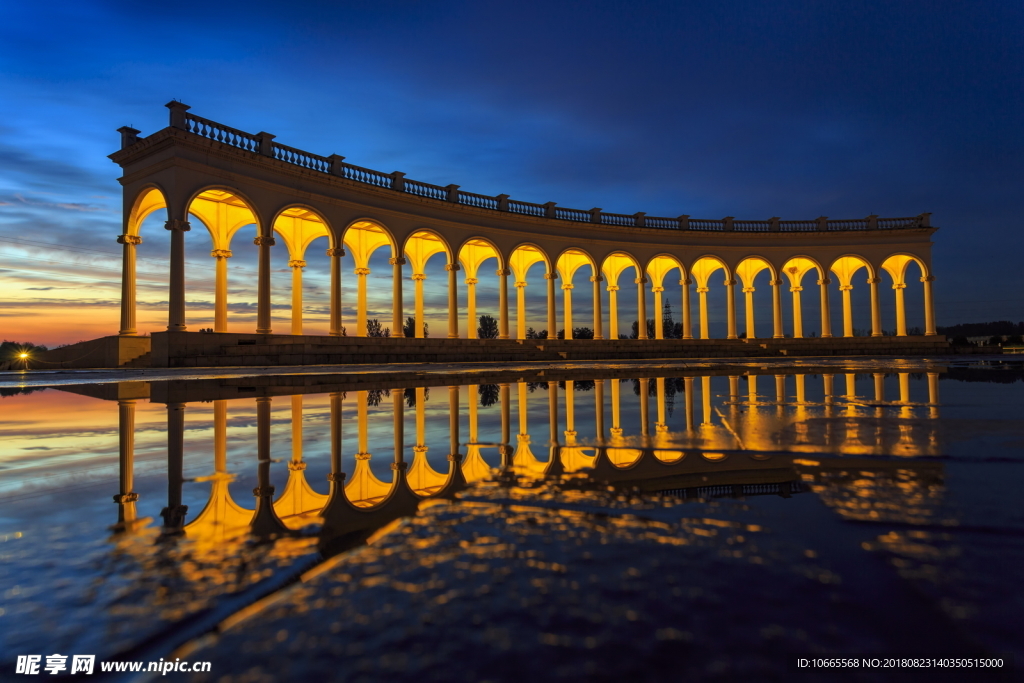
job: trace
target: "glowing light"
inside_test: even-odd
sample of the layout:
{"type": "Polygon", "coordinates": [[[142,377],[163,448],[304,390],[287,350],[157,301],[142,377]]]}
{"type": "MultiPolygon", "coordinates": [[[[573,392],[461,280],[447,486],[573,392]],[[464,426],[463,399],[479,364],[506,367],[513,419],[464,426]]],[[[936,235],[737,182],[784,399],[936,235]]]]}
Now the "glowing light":
{"type": "Polygon", "coordinates": [[[19,358],[22,359],[26,359],[30,356],[28,355],[30,354],[23,352],[19,354],[19,358]]]}

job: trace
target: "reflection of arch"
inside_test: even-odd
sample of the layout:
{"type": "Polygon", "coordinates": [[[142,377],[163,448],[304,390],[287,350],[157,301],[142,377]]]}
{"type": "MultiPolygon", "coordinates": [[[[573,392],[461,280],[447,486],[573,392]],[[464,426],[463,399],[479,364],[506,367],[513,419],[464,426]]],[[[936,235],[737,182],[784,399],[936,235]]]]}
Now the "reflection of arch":
{"type": "MultiPolygon", "coordinates": [[[[503,265],[501,253],[494,244],[488,240],[481,238],[472,238],[464,242],[458,253],[458,260],[465,271],[465,283],[467,287],[467,338],[474,339],[478,337],[477,329],[478,319],[476,313],[476,285],[478,281],[479,268],[487,260],[493,258],[497,260],[498,266],[496,273],[500,277],[499,288],[499,296],[504,299],[501,293],[507,293],[507,272],[503,265]]],[[[508,338],[507,329],[507,301],[499,302],[499,307],[501,311],[499,323],[499,338],[508,338]]]]}
{"type": "Polygon", "coordinates": [[[600,278],[595,277],[598,273],[595,260],[586,251],[576,248],[571,248],[563,251],[556,260],[556,268],[563,282],[563,317],[564,339],[573,339],[572,302],[573,278],[577,270],[584,266],[589,266],[592,272],[591,279],[594,291],[593,303],[594,307],[594,336],[598,338],[601,319],[599,286],[600,278]]]}
{"type": "Polygon", "coordinates": [[[842,256],[834,260],[829,269],[833,273],[839,278],[839,288],[842,293],[843,311],[843,337],[854,337],[854,331],[852,313],[852,304],[853,276],[862,268],[866,269],[868,276],[867,283],[872,286],[872,310],[877,303],[877,290],[873,281],[875,277],[874,270],[869,262],[860,256],[851,254],[842,256]]]}
{"type": "Polygon", "coordinates": [[[707,294],[709,290],[709,279],[712,274],[721,269],[725,274],[724,284],[726,288],[727,298],[727,338],[732,339],[736,338],[735,325],[735,311],[734,288],[735,282],[727,265],[718,256],[706,255],[696,260],[690,269],[691,274],[696,282],[699,295],[700,315],[700,331],[701,339],[709,339],[709,318],[707,306],[707,294]]]}
{"type": "Polygon", "coordinates": [[[685,268],[677,258],[668,254],[659,254],[652,258],[648,263],[646,271],[650,277],[654,294],[654,327],[656,339],[664,339],[665,334],[664,325],[664,313],[662,297],[664,290],[664,277],[674,269],[678,269],[680,274],[679,282],[686,287],[683,291],[684,338],[689,326],[689,311],[688,288],[685,284],[685,268]]]}
{"type": "MultiPolygon", "coordinates": [[[[742,284],[745,297],[745,310],[746,338],[751,339],[756,338],[756,329],[754,315],[753,294],[755,290],[755,281],[758,274],[764,270],[768,270],[772,281],[776,280],[774,267],[765,259],[758,256],[751,256],[742,260],[736,268],[736,273],[742,284]]],[[[781,331],[781,318],[780,311],[774,310],[774,326],[781,331]]],[[[775,295],[776,285],[773,289],[773,301],[775,295]]]]}
{"type": "Polygon", "coordinates": [[[782,269],[789,280],[793,304],[793,338],[803,338],[803,321],[801,304],[802,278],[809,270],[816,269],[820,275],[817,281],[819,286],[821,303],[821,337],[831,337],[831,333],[827,286],[830,282],[826,275],[826,271],[817,260],[806,256],[796,256],[787,260],[782,269]]]}
{"type": "Polygon", "coordinates": [[[637,286],[638,308],[638,339],[647,339],[645,294],[644,285],[647,281],[642,269],[636,258],[625,252],[613,252],[607,256],[601,266],[601,270],[608,283],[607,288],[609,295],[609,322],[610,338],[617,339],[619,334],[618,327],[617,291],[619,291],[618,278],[625,269],[633,267],[636,273],[635,282],[637,286]]]}
{"type": "Polygon", "coordinates": [[[925,334],[931,336],[936,334],[935,329],[932,293],[932,283],[934,279],[924,261],[915,255],[907,253],[897,253],[889,256],[882,262],[881,268],[889,273],[893,280],[893,287],[895,291],[897,336],[907,336],[904,295],[903,291],[906,287],[905,277],[907,268],[911,263],[916,263],[920,269],[924,293],[925,334]]]}
{"type": "Polygon", "coordinates": [[[521,244],[514,249],[509,259],[510,270],[515,279],[514,284],[517,290],[517,339],[526,339],[527,329],[525,294],[525,289],[527,285],[527,274],[531,267],[539,262],[545,265],[545,275],[549,274],[552,270],[548,256],[539,246],[532,244],[521,244]]]}

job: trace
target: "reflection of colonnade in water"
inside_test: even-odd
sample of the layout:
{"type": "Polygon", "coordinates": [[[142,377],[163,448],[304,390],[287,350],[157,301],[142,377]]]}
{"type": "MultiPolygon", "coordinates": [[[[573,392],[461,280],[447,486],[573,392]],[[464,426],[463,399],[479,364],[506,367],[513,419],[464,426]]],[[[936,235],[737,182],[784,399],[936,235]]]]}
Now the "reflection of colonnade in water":
{"type": "MultiPolygon", "coordinates": [[[[213,542],[250,529],[262,536],[281,534],[315,521],[340,519],[386,507],[410,509],[422,498],[448,495],[469,483],[504,472],[532,478],[586,471],[597,481],[615,481],[634,477],[728,476],[768,461],[785,466],[798,454],[830,452],[848,455],[937,455],[938,372],[927,372],[927,402],[911,401],[911,374],[897,373],[898,400],[886,402],[884,374],[873,374],[871,393],[858,395],[855,374],[808,376],[803,374],[747,375],[743,392],[739,375],[727,376],[728,393],[721,393],[716,407],[711,375],[672,378],[609,379],[524,382],[497,385],[500,431],[495,442],[481,439],[479,421],[480,385],[468,385],[468,439],[463,443],[460,432],[461,402],[459,386],[448,387],[447,471],[437,471],[428,460],[427,388],[391,389],[391,482],[381,480],[371,469],[370,423],[387,416],[369,415],[369,390],[330,393],[330,468],[327,493],[319,493],[306,479],[303,455],[303,395],[291,395],[291,450],[284,487],[278,496],[271,454],[271,396],[256,398],[256,467],[258,478],[252,510],[235,501],[229,487],[234,477],[227,470],[228,399],[213,400],[213,473],[192,481],[210,483],[209,501],[192,521],[182,503],[185,402],[167,403],[167,504],[161,513],[165,525],[213,542]],[[343,404],[355,402],[356,453],[350,475],[342,466],[343,404]],[[529,394],[545,390],[548,421],[545,438],[530,437],[529,394]],[[405,402],[408,395],[415,405],[411,443],[411,462],[407,462],[405,402]],[[639,424],[629,435],[623,425],[623,385],[637,398],[626,424],[639,424]],[[672,429],[669,416],[679,391],[683,396],[682,428],[672,429]],[[577,430],[579,411],[589,402],[592,434],[577,430]],[[806,399],[811,381],[820,388],[821,400],[806,399]],[[513,394],[516,398],[518,429],[512,444],[513,394]],[[580,403],[579,388],[592,389],[593,400],[580,403]],[[543,460],[534,453],[539,445],[548,452],[543,460]],[[655,402],[653,430],[650,400],[655,402]]],[[[135,399],[119,400],[120,454],[119,523],[129,528],[137,517],[133,477],[135,399]]]]}
{"type": "Polygon", "coordinates": [[[736,286],[742,286],[747,338],[757,338],[753,303],[758,281],[770,287],[773,339],[785,336],[782,299],[790,292],[789,335],[804,337],[803,292],[807,281],[818,287],[821,337],[833,337],[830,285],[838,283],[842,310],[842,337],[855,336],[851,293],[857,281],[869,285],[871,336],[883,336],[879,286],[887,273],[893,289],[896,336],[907,336],[904,296],[909,265],[916,265],[922,287],[924,334],[935,335],[930,236],[934,232],[925,213],[912,218],[790,221],[736,221],[607,214],[598,209],[582,211],[463,192],[457,185],[441,187],[346,164],[341,156],[321,157],[280,145],[268,134],[249,135],[188,113],[188,105],[172,102],[170,126],[144,139],[134,129],[122,128],[122,150],[111,157],[125,168],[123,255],[121,336],[136,335],[136,251],[144,219],[158,211],[166,214],[165,228],[171,232],[168,331],[185,331],[185,236],[194,221],[207,228],[215,266],[214,331],[228,331],[228,263],[234,238],[244,227],[254,226],[258,257],[256,333],[271,333],[271,250],[282,238],[291,271],[291,334],[303,332],[303,271],[308,247],[319,242],[329,258],[329,334],[342,335],[342,257],[349,254],[355,280],[356,322],[353,336],[368,336],[368,282],[373,254],[385,248],[391,270],[390,328],[397,336],[405,324],[403,290],[413,280],[415,337],[424,337],[424,288],[429,260],[442,258],[447,292],[447,337],[459,337],[459,293],[465,302],[466,336],[477,337],[477,286],[489,270],[496,275],[498,338],[526,339],[528,274],[539,265],[546,302],[546,327],[552,338],[561,325],[568,339],[581,321],[573,317],[575,278],[588,277],[594,339],[617,338],[630,327],[620,325],[619,300],[634,283],[639,339],[647,339],[648,297],[653,297],[654,339],[676,334],[663,328],[662,314],[666,285],[681,285],[681,339],[694,338],[690,296],[698,294],[698,337],[710,339],[709,293],[720,284],[724,287],[726,338],[738,339],[736,286]],[[510,333],[509,277],[514,277],[516,328],[510,333]],[[556,279],[562,282],[562,320],[558,321],[556,279]]]}

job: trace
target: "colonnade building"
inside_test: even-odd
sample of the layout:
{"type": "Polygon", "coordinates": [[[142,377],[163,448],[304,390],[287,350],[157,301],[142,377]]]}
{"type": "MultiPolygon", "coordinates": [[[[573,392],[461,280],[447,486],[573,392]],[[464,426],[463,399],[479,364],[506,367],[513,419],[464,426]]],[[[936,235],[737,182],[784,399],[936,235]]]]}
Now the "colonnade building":
{"type": "Polygon", "coordinates": [[[526,340],[530,323],[571,340],[575,326],[588,325],[595,340],[618,340],[633,321],[620,321],[619,304],[622,297],[635,297],[638,321],[654,318],[653,336],[644,323],[638,326],[636,338],[711,339],[709,293],[720,286],[725,291],[725,340],[756,339],[754,296],[771,297],[772,339],[804,337],[803,299],[815,297],[821,339],[855,337],[851,291],[864,286],[870,293],[870,337],[883,337],[882,296],[895,298],[895,337],[908,337],[904,294],[909,266],[915,263],[923,293],[923,336],[935,337],[930,214],[901,218],[781,220],[697,219],[687,216],[661,217],[564,208],[553,202],[540,204],[464,191],[457,185],[440,186],[352,165],[339,155],[322,156],[283,145],[267,132],[251,134],[196,116],[181,102],[170,102],[170,126],[143,138],[134,128],[122,127],[122,149],[109,157],[123,168],[124,222],[120,338],[138,336],[136,317],[136,247],[145,238],[139,227],[154,212],[166,212],[166,228],[171,234],[167,333],[186,332],[185,239],[197,222],[209,231],[215,283],[214,332],[227,332],[229,263],[234,239],[242,227],[255,224],[258,256],[256,335],[270,335],[271,329],[271,249],[287,249],[292,283],[291,335],[303,334],[302,280],[308,248],[319,239],[330,259],[330,336],[342,336],[342,299],[355,296],[356,324],[345,332],[350,338],[368,335],[367,283],[371,256],[380,248],[389,252],[392,280],[391,329],[400,334],[408,314],[415,318],[415,337],[424,337],[424,270],[429,259],[442,259],[447,277],[447,339],[460,337],[460,312],[464,309],[466,337],[477,337],[476,287],[483,278],[496,278],[498,339],[526,340]],[[661,318],[666,284],[681,284],[681,332],[665,331],[661,318]],[[546,304],[546,320],[527,320],[527,287],[540,283],[546,304]],[[587,285],[592,321],[573,318],[574,291],[587,285]],[[414,287],[414,311],[403,310],[403,288],[414,287]],[[755,291],[754,280],[767,271],[769,292],[755,291]],[[341,256],[350,253],[355,272],[342,274],[341,256]],[[842,308],[842,325],[833,330],[833,307],[842,308]],[[737,296],[744,297],[745,321],[737,320],[737,296]],[[888,295],[879,289],[885,272],[893,287],[888,295]],[[791,298],[789,321],[783,318],[783,297],[791,298]],[[839,283],[841,302],[828,290],[834,279],[839,283]],[[592,273],[581,283],[579,271],[592,273]]]}

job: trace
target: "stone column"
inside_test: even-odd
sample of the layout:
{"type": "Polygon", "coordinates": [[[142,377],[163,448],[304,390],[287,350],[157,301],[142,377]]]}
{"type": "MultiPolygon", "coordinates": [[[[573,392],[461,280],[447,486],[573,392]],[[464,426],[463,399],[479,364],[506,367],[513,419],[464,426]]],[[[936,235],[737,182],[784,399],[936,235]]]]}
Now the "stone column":
{"type": "Polygon", "coordinates": [[[682,314],[683,318],[682,329],[682,339],[692,339],[692,323],[690,299],[690,287],[692,280],[688,277],[679,280],[682,287],[682,314]]]}
{"type": "Polygon", "coordinates": [[[358,267],[354,269],[357,276],[357,322],[356,337],[367,337],[367,277],[371,272],[368,267],[358,267]]]}
{"type": "Polygon", "coordinates": [[[844,337],[854,337],[853,326],[851,292],[854,286],[847,284],[841,284],[839,288],[842,293],[843,301],[843,311],[844,337]]]}
{"type": "Polygon", "coordinates": [[[780,279],[776,279],[769,282],[771,283],[773,295],[773,338],[784,338],[781,299],[781,286],[784,282],[780,279]]]}
{"type": "Polygon", "coordinates": [[[391,391],[393,407],[393,424],[394,456],[394,464],[398,467],[393,467],[393,469],[404,468],[405,464],[404,459],[404,391],[397,389],[391,391]]]}
{"type": "Polygon", "coordinates": [[[508,294],[508,277],[511,273],[511,270],[507,268],[503,268],[496,270],[499,280],[499,339],[509,339],[509,317],[508,294]]]}
{"type": "Polygon", "coordinates": [[[598,379],[593,381],[595,382],[595,427],[597,442],[600,444],[604,443],[605,439],[604,414],[604,388],[605,384],[603,379],[598,379]]]}
{"type": "Polygon", "coordinates": [[[118,335],[125,336],[133,336],[137,335],[136,310],[136,246],[142,242],[142,237],[135,235],[123,234],[117,237],[117,242],[123,245],[121,315],[121,328],[118,335]]]}
{"type": "Polygon", "coordinates": [[[215,311],[214,332],[227,332],[227,296],[228,292],[227,283],[227,259],[233,255],[229,249],[215,249],[210,252],[212,257],[216,259],[215,264],[215,311]]]}
{"type": "Polygon", "coordinates": [[[415,285],[415,325],[414,338],[424,338],[424,282],[427,277],[424,273],[415,273],[412,275],[415,285]]]}
{"type": "Polygon", "coordinates": [[[458,327],[457,292],[457,281],[456,274],[460,269],[459,263],[449,263],[444,267],[448,273],[448,338],[459,338],[458,327]]]}
{"type": "Polygon", "coordinates": [[[821,333],[822,338],[832,338],[828,285],[832,283],[828,277],[817,280],[820,290],[821,333]]]}
{"type": "Polygon", "coordinates": [[[330,259],[330,336],[342,336],[342,303],[341,280],[341,268],[340,259],[345,253],[342,248],[335,247],[326,250],[326,254],[330,259]]]}
{"type": "Polygon", "coordinates": [[[691,433],[694,429],[694,409],[693,386],[693,376],[687,376],[682,379],[684,379],[684,408],[686,424],[686,430],[691,433]]]}
{"type": "Polygon", "coordinates": [[[748,401],[752,407],[757,404],[757,375],[753,374],[749,374],[747,377],[748,391],[748,401]]]}
{"type": "Polygon", "coordinates": [[[884,395],[884,380],[885,376],[884,373],[873,373],[874,387],[874,394],[875,392],[874,400],[877,402],[882,402],[885,400],[884,395]]]}
{"type": "Polygon", "coordinates": [[[701,385],[703,416],[702,425],[713,425],[712,409],[711,402],[711,379],[710,375],[703,375],[701,378],[701,385]]]}
{"type": "Polygon", "coordinates": [[[907,405],[910,401],[910,376],[908,372],[898,372],[900,396],[900,402],[907,405]]]}
{"type": "Polygon", "coordinates": [[[547,282],[547,317],[548,339],[555,339],[557,335],[557,328],[555,301],[555,280],[558,276],[557,272],[549,272],[544,275],[547,282]]]}
{"type": "Polygon", "coordinates": [[[666,414],[666,395],[665,378],[656,378],[656,390],[657,412],[658,417],[655,426],[656,434],[662,434],[667,432],[668,428],[666,414]]]}
{"type": "Polygon", "coordinates": [[[601,284],[605,279],[600,275],[592,275],[589,280],[593,283],[593,319],[594,339],[604,339],[603,332],[603,322],[601,292],[601,284]]]}
{"type": "Polygon", "coordinates": [[[555,381],[548,381],[548,388],[549,420],[549,443],[551,456],[554,457],[559,443],[558,434],[558,383],[555,381]]]}
{"type": "Polygon", "coordinates": [[[330,397],[330,440],[331,470],[327,477],[330,484],[330,495],[333,497],[342,493],[344,484],[345,474],[342,470],[342,392],[331,392],[330,397]]]}
{"type": "Polygon", "coordinates": [[[806,404],[805,385],[805,374],[797,374],[794,376],[795,382],[795,386],[796,402],[799,404],[806,404]]]}
{"type": "Polygon", "coordinates": [[[710,339],[709,330],[707,299],[707,295],[709,288],[705,286],[698,286],[697,291],[699,295],[700,332],[700,339],[710,339]]]}
{"type": "Polygon", "coordinates": [[[517,290],[517,338],[521,340],[526,339],[527,329],[525,294],[525,289],[528,284],[524,281],[516,281],[514,284],[517,290]]]}
{"type": "Polygon", "coordinates": [[[120,526],[128,525],[137,519],[136,506],[138,495],[133,489],[135,414],[136,400],[118,400],[119,418],[119,493],[112,498],[119,507],[118,522],[120,526]]]}
{"type": "Polygon", "coordinates": [[[655,339],[664,340],[664,320],[662,294],[666,289],[662,286],[655,286],[651,288],[654,295],[654,321],[655,339]]]}
{"type": "Polygon", "coordinates": [[[477,278],[468,278],[464,279],[467,286],[467,338],[474,339],[478,338],[477,331],[478,322],[476,314],[476,305],[475,286],[478,282],[477,278]]]}
{"type": "Polygon", "coordinates": [[[644,447],[650,444],[645,440],[650,435],[649,426],[649,378],[639,378],[639,401],[641,429],[641,435],[645,438],[644,447]]]}
{"type": "Polygon", "coordinates": [[[167,448],[168,504],[161,512],[164,522],[164,527],[169,530],[180,531],[184,525],[185,516],[187,512],[187,506],[182,505],[184,438],[184,421],[185,403],[167,403],[167,448]]]}
{"type": "Polygon", "coordinates": [[[928,276],[922,276],[919,280],[923,283],[924,295],[925,333],[926,336],[936,336],[932,283],[936,278],[930,275],[928,276]]]}
{"type": "Polygon", "coordinates": [[[612,426],[610,431],[613,441],[620,439],[623,433],[621,426],[621,419],[620,384],[618,379],[610,379],[611,387],[612,421],[612,426]]]}
{"type": "Polygon", "coordinates": [[[271,322],[271,277],[270,248],[277,243],[273,236],[258,235],[253,241],[259,248],[258,261],[257,312],[257,326],[256,333],[261,334],[268,334],[272,333],[271,322]]]}
{"type": "Polygon", "coordinates": [[[459,419],[460,415],[459,398],[459,386],[449,386],[449,417],[450,439],[450,449],[449,458],[458,458],[460,445],[459,430],[459,419]]]}
{"type": "Polygon", "coordinates": [[[521,443],[529,442],[528,425],[528,388],[526,382],[520,381],[518,384],[518,400],[519,432],[516,439],[521,443]]]}
{"type": "Polygon", "coordinates": [[[802,327],[802,315],[801,298],[802,286],[791,286],[790,290],[792,294],[793,308],[793,338],[803,338],[802,327]]]}
{"type": "Polygon", "coordinates": [[[501,444],[500,448],[501,460],[501,467],[504,468],[511,466],[511,460],[512,450],[510,444],[510,384],[506,383],[499,384],[499,395],[501,415],[501,444]]]}
{"type": "Polygon", "coordinates": [[[753,293],[756,291],[754,287],[743,287],[742,291],[745,296],[745,315],[746,337],[749,339],[756,339],[754,310],[753,303],[753,293]]]}
{"type": "Polygon", "coordinates": [[[185,318],[185,250],[184,233],[191,229],[188,220],[168,220],[165,224],[165,229],[171,230],[169,294],[168,323],[167,330],[171,332],[178,331],[186,331],[185,318]]]}
{"type": "Polygon", "coordinates": [[[571,283],[563,283],[561,287],[563,291],[563,313],[564,339],[573,339],[572,320],[572,291],[575,286],[571,283]]]}
{"type": "Polygon", "coordinates": [[[294,259],[289,261],[289,266],[292,270],[292,298],[291,321],[291,335],[301,335],[303,326],[302,313],[303,298],[302,287],[302,269],[307,265],[305,260],[294,259]]]}
{"type": "Polygon", "coordinates": [[[644,286],[648,281],[645,276],[635,278],[635,282],[637,286],[638,308],[638,339],[645,340],[649,338],[647,333],[646,318],[646,299],[644,286]]]}
{"type": "Polygon", "coordinates": [[[881,278],[876,276],[868,279],[867,282],[870,288],[871,315],[872,323],[872,331],[871,336],[876,337],[883,336],[881,320],[881,314],[878,287],[881,278]]]}
{"type": "Polygon", "coordinates": [[[785,404],[786,400],[785,375],[778,374],[775,375],[776,393],[776,402],[779,404],[785,404]]]}
{"type": "Polygon", "coordinates": [[[895,291],[896,307],[896,335],[902,337],[907,336],[906,325],[905,305],[904,300],[904,291],[906,287],[906,283],[896,283],[892,286],[895,291]]]}
{"type": "Polygon", "coordinates": [[[617,340],[619,338],[618,325],[617,294],[619,287],[618,285],[610,285],[606,288],[609,293],[609,338],[617,340]]]}
{"type": "Polygon", "coordinates": [[[733,278],[725,281],[727,300],[727,339],[737,339],[736,326],[735,286],[737,281],[733,278]]]}
{"type": "Polygon", "coordinates": [[[939,374],[935,372],[927,372],[928,392],[928,401],[929,405],[939,405],[939,374]]]}
{"type": "Polygon", "coordinates": [[[403,337],[404,320],[403,297],[403,267],[406,263],[405,257],[392,257],[389,261],[393,268],[393,306],[392,335],[396,337],[403,337]]]}
{"type": "Polygon", "coordinates": [[[575,429],[574,410],[574,381],[566,379],[565,386],[566,429],[564,433],[567,445],[574,445],[577,433],[575,429]]]}

